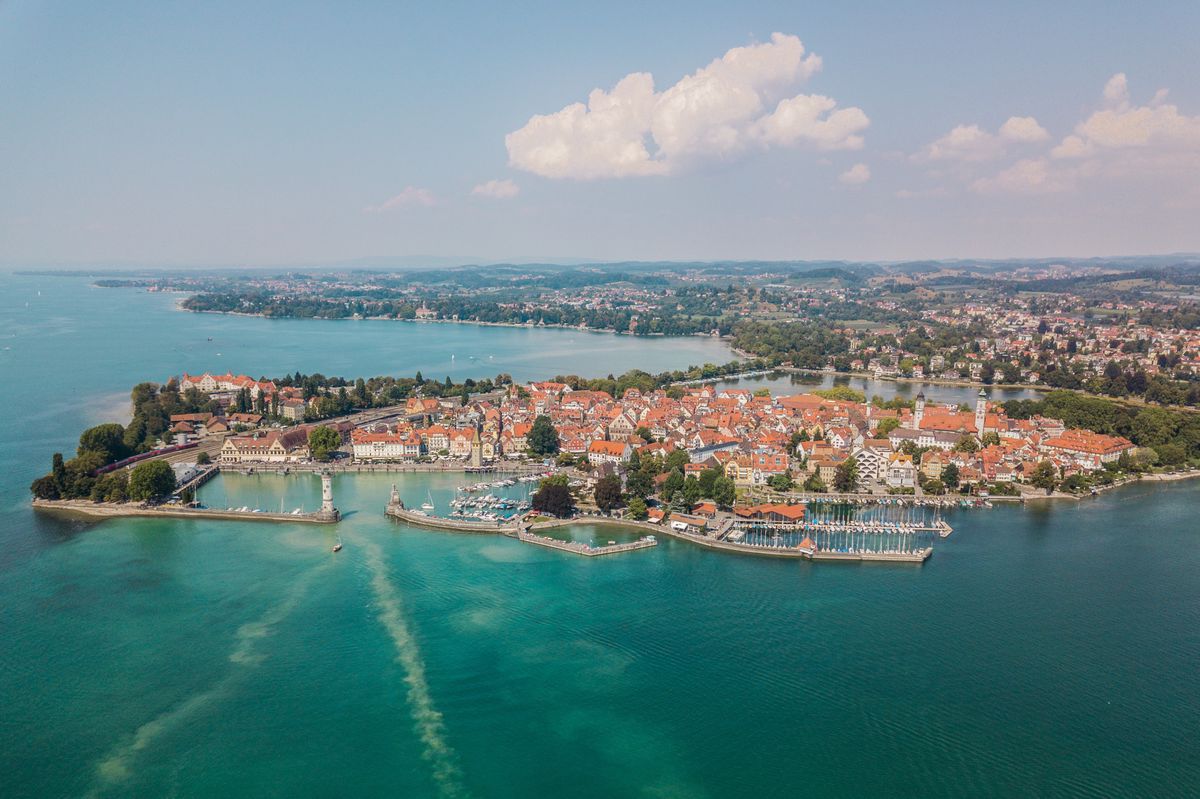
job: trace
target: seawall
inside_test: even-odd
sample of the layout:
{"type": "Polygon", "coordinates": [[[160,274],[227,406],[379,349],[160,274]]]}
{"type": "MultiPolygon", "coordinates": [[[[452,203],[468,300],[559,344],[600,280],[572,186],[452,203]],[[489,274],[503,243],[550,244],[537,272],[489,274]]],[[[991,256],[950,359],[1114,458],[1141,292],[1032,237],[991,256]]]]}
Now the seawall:
{"type": "Polygon", "coordinates": [[[193,519],[208,519],[238,521],[260,521],[329,524],[337,523],[340,519],[335,515],[330,516],[317,512],[294,514],[198,508],[188,508],[177,506],[147,506],[136,503],[95,503],[84,500],[48,500],[34,499],[33,504],[34,509],[99,518],[140,517],[159,517],[193,519]]]}

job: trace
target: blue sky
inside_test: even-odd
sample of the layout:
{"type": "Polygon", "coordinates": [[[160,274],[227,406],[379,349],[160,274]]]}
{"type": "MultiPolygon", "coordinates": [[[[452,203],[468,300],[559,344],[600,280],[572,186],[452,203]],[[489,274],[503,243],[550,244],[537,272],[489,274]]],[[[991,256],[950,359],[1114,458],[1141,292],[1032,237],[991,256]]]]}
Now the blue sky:
{"type": "Polygon", "coordinates": [[[602,4],[70,3],[0,2],[0,263],[299,264],[377,256],[433,255],[476,258],[721,259],[884,259],[1125,254],[1200,251],[1200,3],[1008,3],[1001,9],[961,3],[606,3],[602,4]]]}

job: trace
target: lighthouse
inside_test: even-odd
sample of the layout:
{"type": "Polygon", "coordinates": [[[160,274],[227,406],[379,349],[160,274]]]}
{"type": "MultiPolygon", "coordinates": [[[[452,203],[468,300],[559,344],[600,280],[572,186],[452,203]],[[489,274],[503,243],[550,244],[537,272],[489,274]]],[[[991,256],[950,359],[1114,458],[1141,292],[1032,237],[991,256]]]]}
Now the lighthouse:
{"type": "Polygon", "coordinates": [[[319,516],[333,520],[337,520],[340,514],[333,503],[333,499],[332,478],[329,472],[324,471],[320,473],[322,485],[322,502],[319,516]]]}

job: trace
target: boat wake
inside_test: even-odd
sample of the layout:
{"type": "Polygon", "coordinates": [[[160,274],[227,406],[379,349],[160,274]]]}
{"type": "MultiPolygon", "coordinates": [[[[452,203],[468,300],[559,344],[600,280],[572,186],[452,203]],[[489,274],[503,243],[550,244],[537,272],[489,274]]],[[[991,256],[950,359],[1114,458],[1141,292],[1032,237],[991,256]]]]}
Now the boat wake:
{"type": "Polygon", "coordinates": [[[389,578],[379,545],[368,541],[363,547],[366,554],[366,563],[372,574],[372,585],[379,610],[379,620],[394,641],[398,661],[406,671],[410,709],[416,730],[424,746],[423,757],[431,764],[434,781],[442,796],[459,797],[467,795],[455,754],[446,739],[443,717],[434,705],[426,676],[425,664],[418,645],[406,621],[400,596],[389,578]]]}
{"type": "Polygon", "coordinates": [[[130,736],[119,743],[97,764],[94,784],[86,796],[97,797],[111,791],[120,793],[118,787],[133,775],[133,767],[137,756],[165,734],[171,731],[228,694],[238,681],[246,675],[247,670],[261,664],[267,655],[258,650],[258,643],[272,634],[277,626],[293,612],[317,575],[329,565],[328,561],[300,576],[283,600],[273,606],[260,618],[242,625],[236,632],[237,643],[228,658],[233,667],[208,689],[193,695],[142,725],[130,736]]]}

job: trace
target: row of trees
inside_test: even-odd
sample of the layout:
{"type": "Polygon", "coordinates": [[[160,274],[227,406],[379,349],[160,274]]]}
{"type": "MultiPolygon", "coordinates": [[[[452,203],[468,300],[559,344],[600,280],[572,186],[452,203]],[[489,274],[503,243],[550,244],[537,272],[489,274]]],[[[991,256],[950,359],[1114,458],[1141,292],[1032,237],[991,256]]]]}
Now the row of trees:
{"type": "Polygon", "coordinates": [[[128,471],[121,469],[96,477],[89,472],[82,471],[78,458],[64,463],[61,453],[55,453],[51,473],[32,481],[31,490],[35,498],[49,500],[72,499],[89,499],[95,502],[159,502],[171,496],[176,487],[175,473],[169,463],[161,460],[142,461],[128,471]]]}

